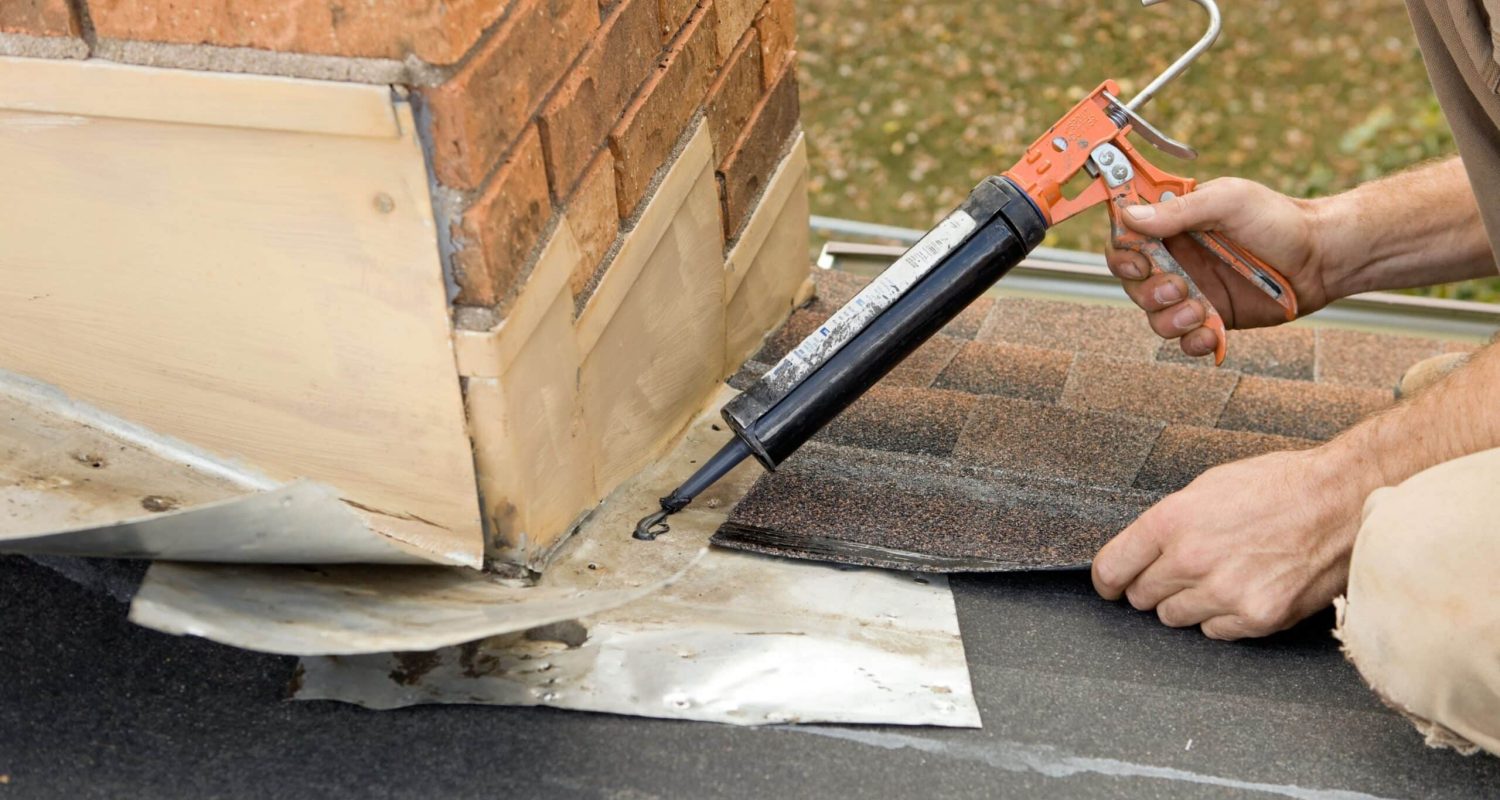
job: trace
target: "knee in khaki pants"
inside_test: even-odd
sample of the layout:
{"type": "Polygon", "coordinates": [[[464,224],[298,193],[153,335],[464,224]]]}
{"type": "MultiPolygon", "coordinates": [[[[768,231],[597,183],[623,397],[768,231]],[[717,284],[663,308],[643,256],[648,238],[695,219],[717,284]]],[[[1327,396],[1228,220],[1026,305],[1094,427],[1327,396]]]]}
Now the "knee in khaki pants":
{"type": "Polygon", "coordinates": [[[1339,635],[1348,656],[1366,680],[1386,702],[1412,718],[1432,746],[1451,746],[1471,754],[1481,748],[1500,755],[1500,448],[1449,461],[1419,473],[1398,486],[1376,490],[1365,503],[1363,523],[1353,552],[1347,596],[1338,600],[1339,635]]]}

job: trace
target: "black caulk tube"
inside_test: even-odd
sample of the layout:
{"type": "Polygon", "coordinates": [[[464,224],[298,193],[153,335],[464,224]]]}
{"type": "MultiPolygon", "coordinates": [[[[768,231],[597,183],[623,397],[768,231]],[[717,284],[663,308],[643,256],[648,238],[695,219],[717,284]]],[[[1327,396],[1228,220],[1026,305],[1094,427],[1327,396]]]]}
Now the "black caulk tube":
{"type": "Polygon", "coordinates": [[[666,517],[678,511],[750,455],[771,471],[1000,279],[1042,241],[1047,225],[1036,204],[1009,179],[993,176],[980,183],[965,202],[752,386],[723,407],[723,416],[736,436],[660,503],[661,510],[639,521],[634,536],[648,541],[667,531],[666,517]]]}

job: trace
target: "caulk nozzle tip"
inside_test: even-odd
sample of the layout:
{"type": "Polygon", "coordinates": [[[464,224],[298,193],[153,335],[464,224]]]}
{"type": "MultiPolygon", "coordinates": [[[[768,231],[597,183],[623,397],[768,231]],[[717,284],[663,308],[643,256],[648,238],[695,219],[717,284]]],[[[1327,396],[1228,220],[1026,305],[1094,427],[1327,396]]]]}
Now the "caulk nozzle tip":
{"type": "Polygon", "coordinates": [[[646,541],[653,541],[659,536],[668,532],[671,527],[664,521],[671,512],[664,509],[642,518],[635,527],[633,535],[635,539],[646,541]]]}

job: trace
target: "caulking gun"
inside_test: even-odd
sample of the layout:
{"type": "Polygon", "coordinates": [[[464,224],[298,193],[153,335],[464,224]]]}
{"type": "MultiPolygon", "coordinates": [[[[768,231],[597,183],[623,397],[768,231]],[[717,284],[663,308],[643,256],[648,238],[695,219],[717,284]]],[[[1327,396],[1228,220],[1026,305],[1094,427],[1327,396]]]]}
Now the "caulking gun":
{"type": "MultiPolygon", "coordinates": [[[[771,471],[1022,260],[1041,242],[1047,229],[1095,205],[1107,204],[1114,247],[1143,254],[1156,271],[1172,272],[1185,280],[1189,296],[1200,301],[1206,312],[1205,326],[1216,333],[1215,363],[1222,364],[1226,346],[1224,321],[1161,241],[1129,230],[1121,221],[1121,210],[1131,205],[1161,202],[1193,192],[1195,180],[1170,175],[1146,161],[1126,138],[1132,132],[1163,152],[1186,160],[1197,157],[1193,149],[1168,137],[1138,115],[1138,110],[1213,44],[1221,30],[1221,15],[1214,0],[1192,0],[1209,13],[1209,28],[1199,41],[1128,102],[1118,100],[1119,86],[1110,79],[1095,89],[1030,146],[1010,170],[982,181],[964,202],[751,386],[726,404],[721,412],[735,437],[660,503],[661,510],[642,519],[634,530],[637,539],[652,539],[668,530],[665,520],[751,455],[771,471]],[[1062,189],[1082,169],[1094,180],[1071,200],[1062,189]]],[[[1289,321],[1297,314],[1297,299],[1287,279],[1242,247],[1216,232],[1199,232],[1191,236],[1219,260],[1280,303],[1289,321]]],[[[1166,0],[1141,0],[1148,7],[1166,0]]]]}

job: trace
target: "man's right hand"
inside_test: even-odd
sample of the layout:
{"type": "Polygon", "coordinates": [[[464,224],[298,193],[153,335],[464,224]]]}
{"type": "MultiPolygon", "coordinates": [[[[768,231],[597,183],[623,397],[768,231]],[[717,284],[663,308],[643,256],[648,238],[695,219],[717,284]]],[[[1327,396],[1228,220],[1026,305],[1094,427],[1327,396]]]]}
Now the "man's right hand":
{"type": "MultiPolygon", "coordinates": [[[[1272,326],[1286,321],[1284,311],[1277,303],[1186,235],[1187,231],[1219,231],[1252,252],[1287,278],[1297,295],[1299,315],[1309,314],[1335,299],[1326,276],[1317,204],[1292,198],[1245,179],[1223,178],[1204,183],[1194,192],[1163,203],[1129,208],[1123,216],[1126,226],[1161,240],[1221,315],[1228,329],[1272,326]]],[[[1192,357],[1213,353],[1216,336],[1202,327],[1206,314],[1199,301],[1189,300],[1182,279],[1163,272],[1152,273],[1148,261],[1141,254],[1110,248],[1106,255],[1110,270],[1121,279],[1128,296],[1147,313],[1153,331],[1167,339],[1179,339],[1182,350],[1192,357]]]]}

